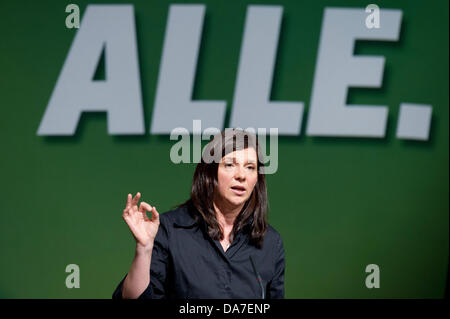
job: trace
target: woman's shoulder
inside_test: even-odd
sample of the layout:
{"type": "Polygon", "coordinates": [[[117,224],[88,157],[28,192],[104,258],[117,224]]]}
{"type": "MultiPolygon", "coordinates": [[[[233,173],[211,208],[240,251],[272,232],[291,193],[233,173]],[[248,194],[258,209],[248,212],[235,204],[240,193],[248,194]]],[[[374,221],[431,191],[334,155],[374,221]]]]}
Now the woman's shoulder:
{"type": "Polygon", "coordinates": [[[268,226],[267,231],[265,235],[265,240],[266,240],[277,243],[280,242],[282,245],[282,237],[280,233],[272,226],[269,223],[268,226]]]}
{"type": "Polygon", "coordinates": [[[165,212],[160,215],[160,221],[167,227],[190,227],[198,222],[194,217],[193,213],[191,209],[189,209],[188,205],[183,204],[170,210],[165,212]]]}

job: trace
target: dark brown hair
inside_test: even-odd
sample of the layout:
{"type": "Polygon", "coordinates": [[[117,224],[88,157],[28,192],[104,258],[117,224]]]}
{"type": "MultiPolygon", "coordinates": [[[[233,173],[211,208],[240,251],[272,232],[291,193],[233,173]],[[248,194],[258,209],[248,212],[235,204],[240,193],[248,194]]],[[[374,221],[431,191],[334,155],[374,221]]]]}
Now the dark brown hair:
{"type": "Polygon", "coordinates": [[[217,175],[218,165],[224,156],[234,151],[253,147],[257,154],[258,159],[257,168],[258,175],[256,184],[249,198],[236,218],[234,224],[233,229],[230,235],[230,241],[232,241],[236,234],[245,227],[249,227],[249,235],[250,243],[258,247],[262,247],[263,239],[268,227],[267,218],[268,203],[266,185],[263,167],[264,165],[262,156],[256,136],[249,132],[238,129],[227,129],[221,133],[216,135],[206,146],[200,162],[197,166],[194,173],[190,199],[185,204],[193,205],[200,214],[206,224],[208,233],[214,240],[223,240],[223,232],[216,218],[216,212],[213,205],[214,192],[218,183],[217,175]]]}

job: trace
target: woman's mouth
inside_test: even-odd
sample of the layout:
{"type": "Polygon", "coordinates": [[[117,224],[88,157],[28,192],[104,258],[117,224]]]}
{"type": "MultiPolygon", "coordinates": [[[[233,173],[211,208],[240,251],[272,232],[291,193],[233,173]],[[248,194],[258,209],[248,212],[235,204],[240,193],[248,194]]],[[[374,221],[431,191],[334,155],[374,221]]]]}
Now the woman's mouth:
{"type": "Polygon", "coordinates": [[[231,188],[234,193],[240,196],[245,194],[246,192],[246,191],[245,187],[236,185],[237,186],[232,186],[231,188]]]}

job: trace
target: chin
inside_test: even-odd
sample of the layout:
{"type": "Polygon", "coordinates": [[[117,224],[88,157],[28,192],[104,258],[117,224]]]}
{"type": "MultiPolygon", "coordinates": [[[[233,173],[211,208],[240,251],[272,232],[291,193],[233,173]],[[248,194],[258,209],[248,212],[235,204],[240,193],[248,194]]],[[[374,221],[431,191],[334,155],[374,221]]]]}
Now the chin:
{"type": "Polygon", "coordinates": [[[232,198],[228,198],[228,202],[233,205],[236,206],[240,206],[244,204],[248,199],[248,197],[237,197],[233,196],[232,198]]]}

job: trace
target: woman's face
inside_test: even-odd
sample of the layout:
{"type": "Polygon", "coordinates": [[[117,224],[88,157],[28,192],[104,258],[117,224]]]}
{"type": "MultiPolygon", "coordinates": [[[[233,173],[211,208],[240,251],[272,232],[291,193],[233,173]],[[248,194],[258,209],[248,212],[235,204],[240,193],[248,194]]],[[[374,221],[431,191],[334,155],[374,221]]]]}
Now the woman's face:
{"type": "Polygon", "coordinates": [[[224,156],[218,166],[218,171],[217,175],[218,183],[216,194],[219,195],[219,200],[231,208],[238,208],[239,206],[243,206],[252,193],[258,178],[257,155],[256,150],[252,147],[232,152],[224,156]]]}

